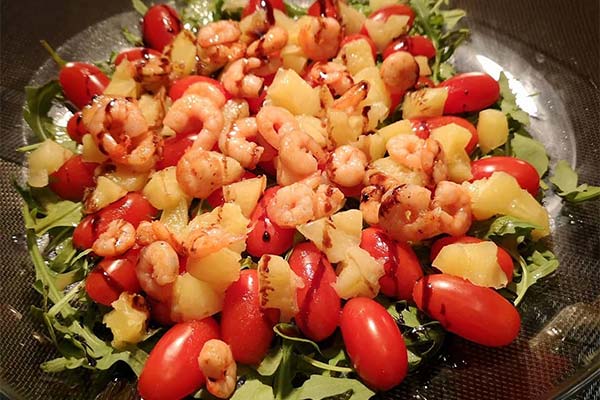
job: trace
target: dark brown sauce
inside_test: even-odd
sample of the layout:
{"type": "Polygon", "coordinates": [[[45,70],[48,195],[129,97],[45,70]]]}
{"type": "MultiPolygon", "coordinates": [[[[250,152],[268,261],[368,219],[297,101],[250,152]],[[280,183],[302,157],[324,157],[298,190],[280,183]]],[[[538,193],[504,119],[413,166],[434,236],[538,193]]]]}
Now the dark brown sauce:
{"type": "Polygon", "coordinates": [[[332,246],[332,240],[329,233],[328,226],[325,226],[323,230],[323,247],[326,248],[331,248],[332,246]]]}
{"type": "MultiPolygon", "coordinates": [[[[106,270],[102,269],[102,274],[104,278],[105,281],[110,288],[116,292],[121,293],[125,291],[125,289],[117,282],[113,279],[112,279],[110,275],[106,270]]],[[[113,262],[118,262],[121,260],[116,260],[113,262]]]]}
{"type": "Polygon", "coordinates": [[[265,230],[263,233],[262,238],[263,241],[266,242],[270,242],[271,237],[269,233],[265,230]]]}
{"type": "Polygon", "coordinates": [[[272,6],[268,0],[261,0],[259,4],[259,5],[261,9],[265,10],[267,22],[271,25],[274,25],[275,23],[274,11],[272,6]]]}
{"type": "Polygon", "coordinates": [[[309,284],[309,287],[305,297],[301,305],[299,305],[300,312],[298,318],[304,321],[308,321],[309,316],[311,312],[311,305],[318,304],[317,293],[323,279],[325,275],[326,266],[323,262],[323,257],[319,257],[319,262],[316,268],[313,272],[312,278],[309,284]]]}

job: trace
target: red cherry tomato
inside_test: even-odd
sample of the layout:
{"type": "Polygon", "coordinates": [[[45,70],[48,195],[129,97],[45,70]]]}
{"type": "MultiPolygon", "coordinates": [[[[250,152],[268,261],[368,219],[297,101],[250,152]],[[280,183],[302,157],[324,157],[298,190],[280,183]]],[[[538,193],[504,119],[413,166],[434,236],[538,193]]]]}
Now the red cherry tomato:
{"type": "Polygon", "coordinates": [[[345,45],[354,41],[359,40],[364,40],[368,43],[371,48],[372,54],[373,54],[373,58],[376,59],[377,57],[377,49],[375,44],[372,39],[368,36],[363,34],[353,34],[344,37],[340,44],[340,50],[345,45]]]}
{"type": "Polygon", "coordinates": [[[485,73],[474,72],[470,73],[459,74],[439,84],[439,87],[444,87],[448,88],[448,96],[444,108],[444,114],[459,114],[469,112],[480,111],[494,104],[499,99],[500,91],[498,82],[485,73]]]}
{"type": "Polygon", "coordinates": [[[123,257],[118,259],[108,258],[103,259],[90,273],[87,277],[85,283],[86,291],[90,298],[97,303],[108,306],[117,299],[122,292],[137,293],[142,291],[136,273],[135,268],[139,254],[138,249],[132,250],[126,253],[123,257]]]}
{"type": "Polygon", "coordinates": [[[136,227],[143,221],[152,220],[158,211],[140,194],[135,192],[131,192],[122,198],[112,203],[95,213],[87,216],[83,219],[75,229],[73,235],[73,243],[76,248],[83,249],[91,248],[94,242],[100,234],[106,230],[111,221],[118,219],[123,219],[136,227]]]}
{"type": "Polygon", "coordinates": [[[82,143],[82,139],[84,135],[88,133],[87,130],[82,121],[82,115],[81,111],[78,111],[70,118],[67,124],[67,133],[71,139],[78,143],[82,143]]]}
{"type": "Polygon", "coordinates": [[[111,80],[97,67],[91,64],[80,62],[70,62],[61,68],[59,75],[59,81],[66,98],[78,108],[81,109],[91,102],[94,97],[103,93],[111,80]]]}
{"type": "Polygon", "coordinates": [[[174,82],[169,91],[169,97],[174,101],[178,99],[183,96],[184,92],[192,85],[199,82],[205,82],[213,85],[222,92],[227,99],[231,99],[232,97],[225,89],[222,84],[218,81],[208,77],[195,75],[185,77],[174,82]]]}
{"type": "Polygon", "coordinates": [[[200,369],[198,362],[198,357],[206,340],[219,339],[219,327],[213,318],[209,317],[200,321],[195,320],[177,324],[170,328],[164,336],[160,339],[152,350],[144,366],[138,382],[138,391],[145,400],[181,399],[193,393],[203,386],[205,382],[205,378],[200,369]]]}
{"type": "Polygon", "coordinates": [[[144,42],[152,49],[162,52],[166,46],[171,44],[175,37],[183,28],[176,10],[165,4],[158,4],[149,8],[144,16],[142,26],[142,30],[144,42]]]}
{"type": "MultiPolygon", "coordinates": [[[[223,188],[221,187],[212,192],[206,199],[207,203],[213,208],[220,206],[222,206],[225,202],[223,195],[223,188]]],[[[244,180],[248,179],[255,178],[257,175],[249,171],[246,171],[240,180],[244,180]]]]}
{"type": "MultiPolygon", "coordinates": [[[[405,15],[409,17],[408,26],[408,30],[412,27],[415,17],[415,13],[411,7],[407,5],[401,4],[396,4],[381,8],[373,13],[368,17],[370,20],[383,22],[387,21],[390,16],[397,15],[405,15]]],[[[368,36],[368,31],[363,23],[360,33],[368,36]]]]}
{"type": "Polygon", "coordinates": [[[338,18],[339,13],[336,0],[316,0],[307,10],[308,15],[315,17],[330,17],[336,19],[338,18]]]}
{"type": "Polygon", "coordinates": [[[470,155],[478,144],[478,135],[477,130],[474,125],[467,120],[466,119],[454,116],[439,116],[441,117],[436,117],[421,119],[417,119],[411,120],[411,124],[413,132],[422,139],[427,139],[430,135],[431,131],[437,128],[454,123],[468,130],[471,134],[471,138],[464,148],[470,155]]]}
{"type": "Polygon", "coordinates": [[[280,187],[276,186],[267,189],[251,215],[251,226],[254,226],[247,239],[247,250],[249,254],[256,257],[260,257],[265,254],[283,254],[292,247],[295,229],[287,228],[283,228],[277,225],[268,218],[266,211],[267,205],[280,187]]]}
{"type": "Polygon", "coordinates": [[[502,346],[510,344],[518,335],[520,327],[520,317],[518,312],[512,304],[493,289],[475,285],[461,278],[445,274],[427,275],[416,283],[413,293],[413,298],[418,308],[440,322],[445,329],[466,339],[485,346],[502,346]]]}
{"type": "Polygon", "coordinates": [[[321,341],[332,335],[338,326],[341,306],[341,300],[333,286],[336,280],[336,275],[331,265],[322,252],[312,242],[307,242],[296,245],[289,258],[290,268],[304,281],[304,287],[297,289],[297,299],[299,310],[295,317],[297,325],[305,336],[315,341],[321,341]]]}
{"type": "Polygon", "coordinates": [[[406,243],[397,242],[392,239],[381,229],[371,227],[362,231],[360,247],[368,251],[370,255],[379,260],[383,261],[384,265],[385,275],[381,277],[379,281],[382,293],[390,297],[407,300],[412,298],[412,290],[415,282],[423,276],[423,272],[417,257],[412,248],[406,243]]]}
{"type": "Polygon", "coordinates": [[[242,17],[245,17],[257,11],[262,10],[266,11],[269,24],[274,24],[273,10],[279,10],[286,14],[286,9],[283,0],[250,0],[249,2],[242,12],[242,17]]]}
{"type": "Polygon", "coordinates": [[[191,147],[197,135],[177,135],[164,140],[163,145],[162,157],[156,162],[155,169],[160,170],[172,166],[176,166],[178,162],[183,156],[187,149],[191,147]]]}
{"type": "Polygon", "coordinates": [[[154,58],[160,58],[162,53],[150,48],[138,47],[136,48],[132,48],[121,51],[115,59],[114,63],[116,67],[124,60],[126,59],[131,62],[135,62],[139,60],[143,60],[148,61],[154,58]]]}
{"type": "Polygon", "coordinates": [[[427,37],[418,35],[412,36],[404,35],[389,44],[383,51],[383,59],[396,52],[401,51],[406,51],[415,56],[424,56],[428,58],[433,58],[436,54],[436,50],[432,41],[427,37]]]}
{"type": "Polygon", "coordinates": [[[259,363],[263,359],[269,348],[274,335],[273,326],[279,321],[279,310],[273,309],[261,309],[257,270],[248,269],[241,271],[239,280],[230,285],[226,291],[221,316],[221,327],[223,340],[228,343],[237,362],[250,365],[259,363]]]}
{"type": "MultiPolygon", "coordinates": [[[[430,255],[430,261],[432,262],[437,256],[442,248],[450,244],[457,243],[461,243],[465,244],[470,243],[479,243],[484,241],[481,239],[469,236],[448,236],[439,239],[434,242],[431,248],[430,255]]],[[[499,265],[507,276],[508,283],[512,281],[514,266],[512,259],[508,252],[498,245],[497,254],[497,260],[499,265]]]]}
{"type": "Polygon", "coordinates": [[[99,164],[96,163],[84,162],[81,155],[76,155],[67,160],[59,169],[50,175],[50,179],[49,186],[51,190],[63,199],[69,200],[77,202],[82,200],[86,189],[95,186],[94,173],[99,164]]]}
{"type": "Polygon", "coordinates": [[[406,375],[408,367],[407,350],[402,336],[396,323],[384,307],[372,299],[357,297],[349,300],[343,308],[340,327],[346,349],[354,368],[365,383],[375,389],[382,390],[388,390],[401,383],[406,375]]]}
{"type": "Polygon", "coordinates": [[[514,157],[500,156],[494,156],[477,160],[471,163],[471,171],[473,176],[472,181],[489,177],[495,172],[505,172],[513,176],[517,181],[520,187],[528,191],[531,195],[536,196],[539,190],[540,177],[536,169],[532,165],[525,161],[514,157]]]}

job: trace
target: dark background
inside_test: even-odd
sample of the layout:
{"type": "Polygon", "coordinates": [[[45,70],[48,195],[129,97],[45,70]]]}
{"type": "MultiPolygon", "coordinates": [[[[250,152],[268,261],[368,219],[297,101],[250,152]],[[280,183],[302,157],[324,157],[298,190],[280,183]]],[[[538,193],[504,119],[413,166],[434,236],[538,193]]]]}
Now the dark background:
{"type": "MultiPolygon", "coordinates": [[[[22,160],[13,150],[22,144],[21,112],[24,96],[23,88],[48,56],[38,43],[44,38],[57,47],[78,32],[117,13],[131,9],[129,1],[67,0],[58,1],[0,0],[0,200],[0,336],[0,387],[12,396],[34,399],[73,398],[93,398],[95,392],[89,388],[90,376],[77,373],[64,375],[43,375],[38,368],[39,362],[52,356],[52,348],[35,340],[31,333],[42,328],[32,323],[27,310],[37,299],[30,287],[33,278],[22,239],[18,234],[20,229],[19,201],[10,188],[10,178],[19,173],[22,160]]],[[[536,53],[543,53],[551,62],[542,67],[541,73],[548,73],[553,86],[562,89],[578,142],[578,163],[582,180],[600,185],[600,142],[599,135],[600,92],[600,2],[596,0],[457,0],[452,4],[466,9],[472,22],[499,32],[518,43],[523,57],[534,57],[536,53]]],[[[445,375],[443,379],[419,376],[406,384],[405,389],[415,394],[415,387],[427,384],[438,387],[429,391],[430,398],[506,398],[514,399],[543,398],[554,377],[550,371],[559,367],[560,358],[536,360],[523,352],[528,343],[522,341],[506,351],[489,351],[470,346],[459,340],[452,340],[449,346],[472,355],[475,372],[462,376],[460,371],[445,375]]],[[[582,223],[572,227],[563,227],[555,236],[562,264],[558,276],[533,291],[531,301],[524,303],[528,313],[524,318],[524,326],[528,321],[528,316],[547,307],[554,311],[575,301],[592,302],[600,307],[597,300],[600,293],[599,244],[600,207],[597,203],[565,209],[571,216],[582,223]]],[[[568,357],[576,359],[581,348],[598,341],[598,334],[597,330],[594,336],[579,337],[566,352],[568,357]]],[[[578,397],[596,400],[600,399],[600,383],[596,383],[579,393],[578,397]]],[[[393,397],[404,398],[407,393],[396,392],[393,397]]],[[[586,315],[575,314],[573,324],[586,315]]],[[[533,334],[524,327],[525,335],[533,334]]]]}

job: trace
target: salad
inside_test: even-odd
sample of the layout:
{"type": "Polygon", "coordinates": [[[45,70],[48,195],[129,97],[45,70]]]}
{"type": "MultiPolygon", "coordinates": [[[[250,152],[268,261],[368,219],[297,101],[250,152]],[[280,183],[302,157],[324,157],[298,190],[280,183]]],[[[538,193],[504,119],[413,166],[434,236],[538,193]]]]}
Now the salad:
{"type": "Polygon", "coordinates": [[[508,346],[520,335],[519,306],[529,287],[556,270],[559,261],[547,246],[552,224],[541,200],[551,187],[568,202],[579,202],[600,196],[600,188],[579,183],[568,163],[560,161],[548,177],[549,160],[542,145],[528,134],[529,118],[518,106],[505,75],[494,77],[478,72],[456,73],[451,57],[470,32],[460,24],[465,11],[447,8],[446,1],[318,0],[306,10],[280,0],[220,1],[189,0],[179,10],[168,4],[147,5],[138,0],[132,3],[141,16],[141,36],[124,28],[123,35],[137,47],[116,50],[107,62],[65,62],[46,42],[42,42],[60,68],[58,79],[28,90],[24,118],[40,141],[20,150],[28,152],[28,185],[17,187],[23,197],[27,242],[36,273],[35,288],[44,299],[34,309],[62,356],[41,365],[49,373],[78,367],[108,372],[126,366],[136,375],[138,392],[144,399],[219,398],[247,399],[366,399],[401,385],[406,376],[435,362],[443,351],[444,338],[451,333],[483,346],[508,346]],[[48,111],[59,104],[73,111],[66,127],[54,122],[48,111]]]}

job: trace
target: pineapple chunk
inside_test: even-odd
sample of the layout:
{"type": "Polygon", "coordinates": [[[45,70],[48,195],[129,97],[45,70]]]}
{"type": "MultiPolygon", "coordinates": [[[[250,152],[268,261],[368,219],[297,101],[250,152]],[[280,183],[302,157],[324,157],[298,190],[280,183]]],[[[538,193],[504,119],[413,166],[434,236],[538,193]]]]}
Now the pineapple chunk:
{"type": "Polygon", "coordinates": [[[358,115],[350,116],[345,112],[331,108],[327,108],[327,114],[329,135],[329,139],[337,146],[351,143],[356,141],[361,134],[363,129],[363,117],[358,115]]]}
{"type": "Polygon", "coordinates": [[[122,292],[117,300],[111,303],[113,310],[103,316],[103,322],[111,331],[113,335],[113,339],[111,345],[117,349],[121,349],[131,344],[135,344],[142,341],[146,332],[147,322],[149,315],[149,311],[145,301],[144,297],[138,294],[131,294],[126,292],[122,292]]]}
{"type": "Polygon", "coordinates": [[[363,297],[374,298],[379,292],[380,287],[379,280],[385,273],[383,264],[374,258],[365,250],[357,246],[346,249],[346,258],[339,263],[336,272],[338,276],[334,287],[337,293],[341,298],[346,299],[357,297],[363,297]]]}
{"type": "Polygon", "coordinates": [[[188,273],[178,276],[173,287],[173,293],[171,309],[171,318],[177,322],[182,322],[192,320],[200,320],[215,314],[221,311],[224,298],[224,293],[217,292],[209,283],[197,279],[188,273]]]}
{"type": "Polygon", "coordinates": [[[319,92],[317,88],[313,88],[294,71],[292,70],[279,69],[272,83],[267,90],[267,99],[271,101],[272,105],[279,106],[285,108],[295,115],[305,114],[315,116],[319,113],[321,108],[319,92]]]}
{"type": "Polygon", "coordinates": [[[445,103],[448,96],[448,89],[444,87],[440,88],[426,88],[416,91],[407,93],[404,98],[402,109],[404,119],[411,119],[441,116],[443,113],[445,103]]]}
{"type": "MultiPolygon", "coordinates": [[[[274,10],[275,25],[284,28],[288,34],[288,45],[298,45],[298,35],[300,30],[301,22],[306,18],[299,18],[297,21],[293,18],[289,17],[283,12],[276,9],[274,10]]],[[[262,20],[264,21],[264,17],[262,20]]]]}
{"type": "Polygon", "coordinates": [[[290,69],[294,71],[299,74],[304,70],[308,62],[308,58],[304,54],[300,46],[296,44],[287,44],[281,51],[280,55],[282,59],[282,64],[283,68],[290,69]]]}
{"type": "Polygon", "coordinates": [[[117,165],[115,171],[106,174],[105,176],[109,179],[116,183],[124,189],[129,192],[142,190],[144,186],[148,180],[148,172],[135,172],[128,168],[118,165],[117,165]]]}
{"type": "Polygon", "coordinates": [[[404,119],[395,122],[386,126],[382,128],[377,131],[379,135],[383,137],[386,144],[391,138],[397,135],[404,134],[414,134],[410,120],[404,119]]]}
{"type": "Polygon", "coordinates": [[[461,277],[468,280],[477,286],[492,287],[497,289],[506,287],[508,282],[507,277],[497,261],[497,253],[498,249],[495,243],[488,241],[477,243],[455,243],[443,247],[433,262],[432,265],[443,273],[461,277]]]}
{"type": "Polygon", "coordinates": [[[361,150],[366,155],[369,162],[382,158],[386,152],[385,141],[384,137],[377,133],[369,135],[361,135],[356,142],[352,143],[351,144],[361,150]]]}
{"type": "Polygon", "coordinates": [[[73,153],[50,139],[47,139],[28,155],[28,162],[29,166],[28,173],[28,184],[33,187],[43,187],[47,185],[49,181],[48,176],[58,170],[69,158],[73,157],[73,153]]]}
{"type": "Polygon", "coordinates": [[[296,292],[297,288],[305,286],[302,280],[291,269],[287,261],[281,257],[273,255],[263,255],[258,263],[259,288],[260,304],[262,308],[275,308],[281,310],[281,321],[288,321],[298,312],[298,308],[296,292]]]}
{"type": "Polygon", "coordinates": [[[390,157],[385,157],[374,161],[369,164],[365,177],[365,184],[384,184],[385,186],[392,185],[396,186],[406,184],[413,184],[421,186],[425,186],[428,182],[428,178],[424,172],[420,171],[413,171],[406,167],[399,164],[390,157]],[[381,174],[382,175],[387,178],[386,182],[382,182],[381,174]]]}
{"type": "Polygon", "coordinates": [[[241,238],[228,246],[228,248],[235,252],[240,253],[245,250],[245,240],[246,236],[249,231],[249,219],[244,216],[239,205],[232,203],[225,203],[223,206],[217,207],[210,212],[199,215],[194,218],[187,227],[187,232],[191,232],[197,229],[208,229],[220,226],[224,230],[234,236],[238,236],[241,238]]]}
{"type": "Polygon", "coordinates": [[[376,66],[375,65],[375,61],[373,57],[371,47],[365,39],[361,39],[357,40],[354,40],[344,45],[341,49],[335,61],[346,66],[351,75],[355,75],[364,69],[376,66]]]}
{"type": "Polygon", "coordinates": [[[504,113],[501,110],[487,109],[480,112],[477,127],[479,146],[484,154],[506,143],[509,133],[508,121],[504,113]]]}
{"type": "Polygon", "coordinates": [[[158,209],[167,209],[175,207],[179,204],[182,199],[188,198],[180,187],[176,178],[176,167],[172,166],[156,172],[152,175],[149,181],[143,189],[143,194],[154,207],[158,209]]]}
{"type": "Polygon", "coordinates": [[[319,146],[323,148],[327,147],[328,143],[327,137],[328,139],[327,127],[325,123],[320,119],[316,117],[305,115],[299,115],[295,117],[302,131],[303,131],[313,138],[319,145],[319,146]]]}
{"type": "Polygon", "coordinates": [[[169,231],[177,235],[180,235],[184,233],[187,227],[189,219],[188,212],[188,204],[187,200],[182,198],[179,202],[175,207],[163,209],[161,214],[160,221],[169,231]]]}
{"type": "Polygon", "coordinates": [[[432,130],[430,137],[438,141],[442,147],[445,157],[445,161],[448,168],[448,179],[454,182],[461,183],[472,178],[470,159],[465,149],[466,144],[471,140],[471,134],[467,129],[456,124],[452,123],[432,130]]]}
{"type": "Polygon", "coordinates": [[[141,90],[141,85],[134,79],[136,71],[135,67],[128,59],[123,59],[123,61],[117,66],[109,84],[105,89],[103,95],[137,98],[139,97],[141,90]]]}
{"type": "Polygon", "coordinates": [[[239,181],[223,187],[223,194],[225,202],[232,202],[240,206],[242,213],[245,217],[249,218],[252,212],[255,208],[266,187],[266,176],[263,175],[255,178],[239,181]]]}
{"type": "Polygon", "coordinates": [[[159,127],[162,123],[162,119],[164,116],[164,107],[160,99],[154,96],[147,94],[143,94],[140,98],[138,102],[138,106],[144,117],[149,127],[159,127]]]}
{"type": "Polygon", "coordinates": [[[102,163],[108,159],[108,156],[101,152],[90,134],[85,134],[82,138],[82,157],[83,161],[90,162],[102,163]]]}
{"type": "Polygon", "coordinates": [[[362,226],[362,213],[358,210],[354,209],[334,214],[330,217],[323,218],[298,226],[297,230],[314,243],[320,250],[324,252],[330,262],[335,263],[342,261],[346,255],[347,249],[353,246],[357,246],[360,242],[362,226]]]}
{"type": "Polygon", "coordinates": [[[190,275],[202,281],[209,283],[214,290],[220,293],[224,293],[228,286],[239,278],[241,255],[227,248],[223,248],[213,253],[199,259],[188,258],[187,266],[186,268],[190,275]]]}
{"type": "Polygon", "coordinates": [[[379,52],[383,52],[386,46],[395,38],[407,33],[409,29],[408,23],[409,17],[405,15],[391,15],[386,21],[367,19],[365,22],[365,26],[368,32],[369,36],[375,44],[379,52]]]}
{"type": "Polygon", "coordinates": [[[166,52],[169,56],[171,63],[173,76],[180,77],[189,75],[193,73],[196,67],[196,50],[195,39],[191,33],[184,29],[176,36],[172,43],[170,48],[166,52]]]}
{"type": "Polygon", "coordinates": [[[359,33],[366,19],[366,16],[358,10],[342,1],[341,0],[338,4],[343,27],[345,28],[345,34],[348,35],[359,33]]]}
{"type": "Polygon", "coordinates": [[[97,178],[96,186],[91,195],[85,199],[84,208],[86,213],[93,213],[118,200],[126,195],[127,191],[119,185],[103,175],[97,178]]]}
{"type": "Polygon", "coordinates": [[[422,76],[429,76],[433,73],[429,65],[429,61],[427,57],[425,56],[415,56],[414,58],[417,63],[419,67],[419,75],[422,76]]]}
{"type": "Polygon", "coordinates": [[[389,109],[391,102],[391,97],[381,77],[379,69],[376,67],[370,67],[361,70],[357,74],[352,76],[355,82],[366,81],[369,83],[369,91],[365,100],[360,103],[360,107],[371,106],[377,103],[382,103],[389,109]]]}
{"type": "Polygon", "coordinates": [[[483,220],[488,219],[496,215],[508,215],[535,225],[539,227],[532,232],[532,236],[536,239],[546,236],[550,233],[549,224],[549,218],[546,209],[540,204],[536,200],[530,193],[520,187],[518,183],[514,177],[504,172],[494,172],[489,178],[478,180],[472,183],[462,183],[469,191],[471,198],[472,213],[476,220],[483,220]]]}

